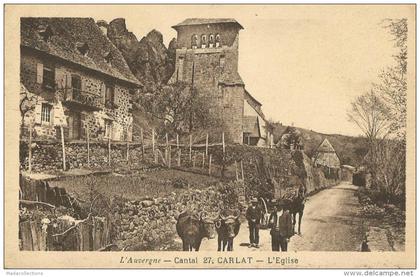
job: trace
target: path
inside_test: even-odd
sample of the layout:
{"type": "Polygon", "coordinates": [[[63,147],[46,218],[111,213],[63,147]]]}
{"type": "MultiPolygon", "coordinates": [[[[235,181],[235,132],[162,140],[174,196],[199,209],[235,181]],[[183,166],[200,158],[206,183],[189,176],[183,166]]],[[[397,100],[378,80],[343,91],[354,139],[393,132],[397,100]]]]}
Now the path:
{"type": "MultiPolygon", "coordinates": [[[[291,238],[289,245],[289,251],[359,251],[361,242],[363,238],[363,225],[361,220],[357,214],[359,203],[357,198],[354,194],[357,189],[357,187],[346,182],[343,182],[336,186],[322,191],[314,195],[309,197],[306,203],[301,227],[302,235],[296,235],[291,238]]],[[[247,247],[249,239],[247,223],[243,222],[239,233],[234,242],[234,251],[248,252],[249,251],[271,251],[271,237],[268,230],[260,230],[260,248],[258,249],[247,247]]],[[[217,239],[203,240],[200,250],[209,251],[217,249],[217,239]]]]}

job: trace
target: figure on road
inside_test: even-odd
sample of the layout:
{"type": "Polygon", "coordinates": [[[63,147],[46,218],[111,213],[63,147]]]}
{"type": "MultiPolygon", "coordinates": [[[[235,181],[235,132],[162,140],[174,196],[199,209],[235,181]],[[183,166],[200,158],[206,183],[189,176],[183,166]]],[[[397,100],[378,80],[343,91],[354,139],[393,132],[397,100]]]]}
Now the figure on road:
{"type": "Polygon", "coordinates": [[[261,210],[258,206],[258,199],[256,198],[252,198],[251,200],[251,204],[248,208],[246,212],[246,217],[248,221],[249,230],[250,248],[252,247],[259,248],[259,230],[261,222],[262,215],[262,211],[261,210]]]}
{"type": "Polygon", "coordinates": [[[284,209],[284,202],[278,199],[274,209],[275,210],[271,213],[269,223],[271,227],[271,232],[270,232],[272,239],[272,251],[287,251],[287,248],[290,237],[294,235],[292,217],[289,212],[289,211],[284,209]]]}

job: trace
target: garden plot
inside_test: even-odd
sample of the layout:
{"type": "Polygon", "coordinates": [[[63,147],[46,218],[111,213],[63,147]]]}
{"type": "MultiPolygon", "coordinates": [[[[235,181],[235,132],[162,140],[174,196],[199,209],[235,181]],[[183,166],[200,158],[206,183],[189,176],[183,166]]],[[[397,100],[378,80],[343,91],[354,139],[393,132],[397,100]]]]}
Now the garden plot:
{"type": "Polygon", "coordinates": [[[56,186],[64,188],[70,194],[80,199],[89,199],[92,193],[99,193],[108,197],[119,197],[129,200],[136,200],[154,197],[160,197],[165,196],[173,192],[181,192],[187,189],[203,189],[219,182],[217,178],[205,175],[171,169],[155,169],[145,172],[127,172],[115,173],[97,176],[93,175],[85,176],[70,177],[60,180],[48,182],[52,186],[56,186]]]}

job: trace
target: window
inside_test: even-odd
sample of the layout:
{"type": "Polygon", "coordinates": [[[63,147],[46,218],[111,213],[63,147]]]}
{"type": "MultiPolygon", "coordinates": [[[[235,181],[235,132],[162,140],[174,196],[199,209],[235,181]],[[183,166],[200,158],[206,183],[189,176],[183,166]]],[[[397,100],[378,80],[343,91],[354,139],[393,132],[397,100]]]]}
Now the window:
{"type": "Polygon", "coordinates": [[[114,86],[110,84],[107,84],[105,88],[105,106],[108,108],[112,108],[114,104],[114,86]]]}
{"type": "Polygon", "coordinates": [[[209,48],[213,48],[214,46],[214,41],[215,43],[214,39],[214,35],[212,34],[210,34],[209,39],[209,48]]]}
{"type": "Polygon", "coordinates": [[[80,42],[76,44],[76,47],[81,54],[85,56],[87,56],[87,55],[89,51],[89,47],[88,43],[84,42],[85,43],[80,43],[80,42]]]}
{"type": "Polygon", "coordinates": [[[215,47],[220,47],[221,45],[221,41],[220,34],[216,34],[215,39],[215,47]]]}
{"type": "Polygon", "coordinates": [[[207,37],[204,33],[201,37],[201,48],[206,48],[207,46],[207,37]]]}
{"type": "Polygon", "coordinates": [[[192,49],[196,49],[198,45],[198,37],[197,35],[193,35],[191,39],[191,47],[192,49]]]}
{"type": "Polygon", "coordinates": [[[73,93],[73,97],[75,97],[75,95],[80,94],[81,90],[81,77],[77,75],[72,75],[71,77],[71,81],[73,93]]]}
{"type": "Polygon", "coordinates": [[[48,42],[50,38],[53,34],[53,32],[50,26],[44,26],[42,25],[38,27],[38,32],[41,37],[42,37],[43,41],[48,42]]]}
{"type": "Polygon", "coordinates": [[[55,84],[55,72],[54,68],[50,67],[48,67],[44,65],[43,68],[43,86],[46,88],[50,88],[50,89],[54,88],[55,84]]]}
{"type": "Polygon", "coordinates": [[[52,105],[51,105],[47,103],[42,103],[41,114],[41,123],[50,123],[51,117],[52,105]]]}
{"type": "Polygon", "coordinates": [[[105,119],[104,118],[105,128],[105,132],[104,137],[107,138],[111,138],[112,122],[111,120],[105,119]]]}
{"type": "Polygon", "coordinates": [[[105,53],[104,58],[107,63],[110,64],[113,57],[111,52],[107,52],[109,53],[105,53]]]}

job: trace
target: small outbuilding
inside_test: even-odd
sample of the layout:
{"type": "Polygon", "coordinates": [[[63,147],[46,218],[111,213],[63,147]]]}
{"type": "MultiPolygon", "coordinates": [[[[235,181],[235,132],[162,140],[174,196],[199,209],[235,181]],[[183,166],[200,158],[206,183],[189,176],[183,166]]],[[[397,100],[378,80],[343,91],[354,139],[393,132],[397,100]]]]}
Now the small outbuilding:
{"type": "Polygon", "coordinates": [[[334,148],[326,137],[319,146],[314,157],[314,164],[315,166],[324,168],[324,172],[327,178],[331,178],[338,179],[340,170],[341,163],[339,158],[334,148]]]}

